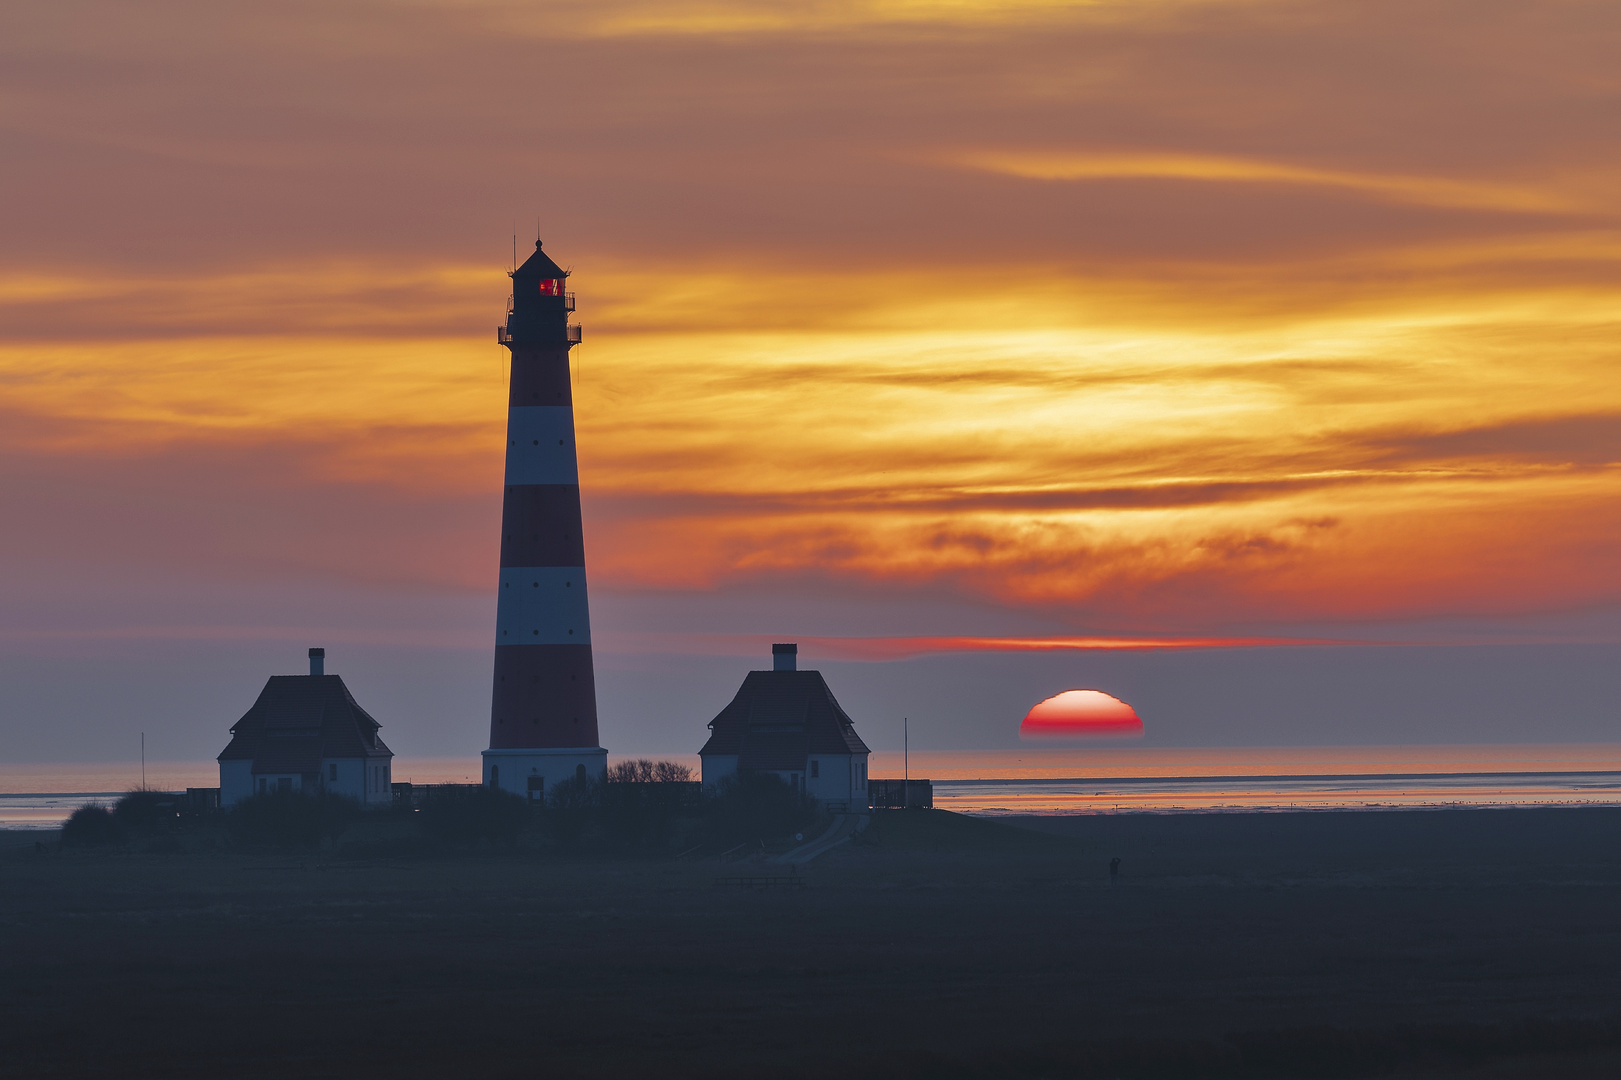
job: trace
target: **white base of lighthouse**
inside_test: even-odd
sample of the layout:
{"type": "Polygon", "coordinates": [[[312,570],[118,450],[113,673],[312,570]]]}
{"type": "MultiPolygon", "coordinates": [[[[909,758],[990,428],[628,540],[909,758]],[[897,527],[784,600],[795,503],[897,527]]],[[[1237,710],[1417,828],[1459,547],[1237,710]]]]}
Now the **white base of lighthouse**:
{"type": "Polygon", "coordinates": [[[483,751],[483,785],[496,787],[534,801],[546,801],[560,783],[583,778],[599,782],[605,778],[607,751],[602,747],[491,749],[483,751]]]}

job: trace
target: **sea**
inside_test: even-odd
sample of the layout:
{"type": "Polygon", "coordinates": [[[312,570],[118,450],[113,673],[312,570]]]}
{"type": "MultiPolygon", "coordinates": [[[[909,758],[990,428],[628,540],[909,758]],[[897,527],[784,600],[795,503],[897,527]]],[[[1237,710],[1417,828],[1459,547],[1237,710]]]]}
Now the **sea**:
{"type": "MultiPolygon", "coordinates": [[[[872,777],[930,779],[936,808],[983,816],[1200,812],[1368,811],[1448,807],[1621,805],[1621,744],[1169,748],[1144,746],[968,751],[874,752],[868,771],[872,777]]],[[[112,803],[143,784],[170,791],[217,785],[217,764],[202,762],[0,764],[0,829],[55,829],[79,805],[112,803]]],[[[418,783],[476,782],[480,773],[477,756],[449,758],[395,758],[393,778],[418,783]]],[[[698,767],[696,755],[644,755],[698,767]]]]}

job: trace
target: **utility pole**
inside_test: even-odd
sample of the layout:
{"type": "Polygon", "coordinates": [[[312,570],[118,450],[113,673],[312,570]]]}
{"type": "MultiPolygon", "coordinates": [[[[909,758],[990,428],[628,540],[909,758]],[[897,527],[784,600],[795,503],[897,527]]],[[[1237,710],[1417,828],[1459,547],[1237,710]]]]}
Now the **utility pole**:
{"type": "Polygon", "coordinates": [[[147,786],[146,779],[145,754],[144,749],[144,731],[140,735],[142,782],[141,787],[144,792],[147,786]]]}
{"type": "Polygon", "coordinates": [[[903,716],[903,808],[909,808],[909,718],[903,716]]]}

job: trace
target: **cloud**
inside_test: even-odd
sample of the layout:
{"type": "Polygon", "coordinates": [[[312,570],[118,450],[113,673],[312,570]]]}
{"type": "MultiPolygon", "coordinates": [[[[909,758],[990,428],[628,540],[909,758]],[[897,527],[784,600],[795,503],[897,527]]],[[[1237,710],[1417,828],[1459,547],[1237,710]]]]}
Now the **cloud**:
{"type": "MultiPolygon", "coordinates": [[[[1038,300],[1018,334],[985,332],[974,309],[937,308],[933,326],[911,312],[918,294],[900,290],[862,316],[883,332],[811,316],[802,330],[706,332],[631,314],[579,352],[575,383],[593,579],[605,588],[702,590],[810,579],[972,596],[1070,622],[1162,633],[1276,619],[1410,617],[1435,612],[1536,610],[1614,591],[1604,546],[1611,414],[1559,415],[1574,385],[1598,408],[1610,393],[1606,323],[1586,298],[1464,305],[1231,326],[1185,319],[1170,333],[1119,313],[1108,323],[1038,300]],[[1558,364],[1528,386],[1518,356],[1555,326],[1563,337],[1558,364]],[[1436,416],[1480,416],[1476,425],[1436,432],[1436,416]]],[[[210,540],[187,557],[254,575],[300,565],[358,579],[477,586],[475,529],[412,530],[409,515],[489,503],[498,489],[504,370],[496,348],[454,338],[322,336],[316,329],[289,336],[162,336],[107,342],[17,344],[0,353],[11,409],[6,444],[72,489],[100,490],[113,460],[121,482],[210,540]],[[283,508],[285,527],[222,532],[213,505],[235,519],[237,501],[283,508]],[[199,479],[202,464],[241,466],[227,499],[227,469],[199,479]],[[199,477],[181,501],[169,477],[199,477]],[[295,511],[299,498],[346,513],[295,511]]],[[[267,297],[315,295],[292,274],[242,275],[267,297]]],[[[53,557],[89,548],[54,540],[47,512],[25,518],[53,557]]],[[[183,312],[186,281],[150,293],[183,312]]],[[[128,548],[167,558],[159,533],[128,548]]],[[[763,297],[809,278],[757,286],[763,297]]]]}
{"type": "Polygon", "coordinates": [[[593,580],[609,591],[838,587],[891,596],[958,595],[1017,616],[1146,636],[1242,636],[1240,624],[1552,609],[1613,593],[1613,368],[1621,247],[1613,206],[1613,12],[1589,4],[1534,18],[1515,5],[871,3],[275,5],[241,10],[162,1],[134,16],[112,4],[31,7],[5,41],[0,382],[8,409],[0,443],[26,515],[9,523],[10,575],[52,560],[95,566],[114,548],[60,492],[111,500],[128,535],[119,566],[195,565],[249,582],[289,572],[470,590],[482,579],[499,470],[505,356],[490,339],[503,310],[511,236],[544,225],[548,247],[573,268],[587,337],[573,369],[593,580]]]}
{"type": "Polygon", "coordinates": [[[1339,190],[1376,199],[1426,206],[1546,214],[1565,214],[1609,209],[1606,203],[1591,204],[1533,186],[1429,176],[1385,175],[1235,157],[1173,153],[1022,149],[975,149],[943,152],[935,158],[944,164],[1033,180],[1052,181],[1083,181],[1121,179],[1179,180],[1202,183],[1292,185],[1339,190]]]}
{"type": "Polygon", "coordinates": [[[1554,417],[1526,418],[1447,430],[1374,436],[1368,443],[1387,460],[1406,464],[1460,462],[1483,463],[1494,471],[1528,462],[1566,469],[1588,469],[1621,464],[1621,414],[1589,414],[1573,413],[1554,417]]]}
{"type": "Polygon", "coordinates": [[[1190,8],[1250,5],[1258,0],[1153,0],[1129,4],[1116,0],[801,0],[792,4],[773,0],[689,0],[679,3],[660,3],[647,0],[619,0],[605,3],[552,3],[537,13],[531,5],[491,3],[455,4],[459,9],[480,11],[496,24],[521,29],[539,36],[553,36],[559,29],[584,36],[622,37],[752,37],[787,34],[847,35],[852,29],[898,32],[947,28],[982,31],[988,28],[1147,21],[1190,8]]]}
{"type": "Polygon", "coordinates": [[[235,337],[343,336],[416,339],[470,335],[474,325],[489,323],[490,298],[500,294],[500,272],[495,265],[400,264],[374,260],[319,260],[241,265],[209,272],[151,271],[134,275],[95,270],[26,272],[19,269],[0,275],[0,326],[9,342],[166,339],[187,336],[235,337]]]}
{"type": "MultiPolygon", "coordinates": [[[[795,641],[808,652],[830,660],[889,662],[939,654],[968,653],[1135,652],[1323,646],[1354,643],[1336,640],[1270,637],[1093,637],[1071,636],[1029,637],[939,636],[895,637],[839,637],[794,635],[795,641]]],[[[724,634],[615,630],[599,636],[602,646],[616,653],[724,656],[756,656],[764,654],[773,637],[765,634],[724,634]]]]}

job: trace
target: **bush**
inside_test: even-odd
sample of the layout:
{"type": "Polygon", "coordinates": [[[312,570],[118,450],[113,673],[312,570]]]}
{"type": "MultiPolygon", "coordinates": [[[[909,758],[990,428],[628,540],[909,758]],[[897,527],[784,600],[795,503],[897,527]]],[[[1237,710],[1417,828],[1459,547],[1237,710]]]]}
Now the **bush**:
{"type": "Polygon", "coordinates": [[[325,792],[315,795],[293,792],[276,791],[255,795],[236,804],[227,814],[227,825],[235,839],[250,844],[269,844],[282,847],[318,847],[324,839],[334,841],[361,813],[361,806],[353,799],[325,792]]]}
{"type": "Polygon", "coordinates": [[[657,847],[667,843],[673,834],[679,817],[701,811],[703,804],[702,788],[691,781],[692,769],[674,762],[639,760],[621,762],[610,768],[598,794],[602,822],[610,840],[627,847],[657,847]]]}
{"type": "Polygon", "coordinates": [[[528,819],[527,805],[522,797],[491,786],[458,786],[435,791],[421,809],[420,820],[429,832],[446,839],[464,840],[509,841],[522,831],[528,819]]]}
{"type": "Polygon", "coordinates": [[[174,822],[179,816],[179,798],[169,793],[146,789],[135,789],[122,796],[115,805],[113,814],[119,826],[132,831],[151,831],[174,822]]]}
{"type": "Polygon", "coordinates": [[[728,776],[716,786],[715,795],[709,805],[708,824],[713,840],[724,844],[759,843],[792,833],[814,820],[816,809],[814,800],[797,792],[777,775],[766,773],[745,773],[728,776]]]}
{"type": "Polygon", "coordinates": [[[123,835],[118,823],[113,814],[103,807],[95,804],[87,804],[75,810],[63,825],[61,841],[65,847],[79,847],[106,846],[121,842],[123,835]]]}
{"type": "Polygon", "coordinates": [[[600,785],[589,778],[576,778],[560,782],[553,787],[547,798],[547,824],[554,836],[567,847],[578,843],[599,803],[600,785]]]}

